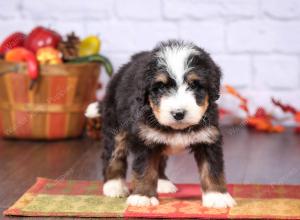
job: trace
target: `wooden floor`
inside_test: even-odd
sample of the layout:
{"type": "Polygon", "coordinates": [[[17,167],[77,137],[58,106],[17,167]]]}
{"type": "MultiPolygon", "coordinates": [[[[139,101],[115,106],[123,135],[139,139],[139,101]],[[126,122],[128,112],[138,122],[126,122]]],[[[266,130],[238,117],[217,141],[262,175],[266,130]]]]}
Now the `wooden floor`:
{"type": "MultiPolygon", "coordinates": [[[[98,143],[88,139],[83,138],[74,140],[51,142],[36,142],[4,140],[0,141],[0,210],[1,212],[14,203],[35,181],[36,177],[44,177],[58,179],[80,179],[89,180],[102,179],[101,172],[101,162],[100,160],[101,148],[98,143]]],[[[247,130],[243,128],[236,128],[228,127],[222,129],[224,136],[224,150],[227,179],[227,183],[253,183],[276,184],[300,184],[300,135],[295,135],[291,129],[281,134],[265,134],[247,130]]],[[[192,183],[198,183],[198,177],[195,164],[192,156],[187,154],[170,157],[168,164],[167,173],[172,181],[179,183],[187,182],[192,183]]]]}

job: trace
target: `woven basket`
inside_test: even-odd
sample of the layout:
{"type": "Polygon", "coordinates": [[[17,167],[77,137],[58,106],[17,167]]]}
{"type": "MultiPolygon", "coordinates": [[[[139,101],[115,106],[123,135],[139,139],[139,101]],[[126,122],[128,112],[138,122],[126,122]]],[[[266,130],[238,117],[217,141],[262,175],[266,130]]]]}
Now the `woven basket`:
{"type": "Polygon", "coordinates": [[[34,85],[33,89],[29,91],[30,80],[27,73],[25,64],[17,63],[19,64],[0,61],[0,69],[11,69],[18,66],[18,73],[8,73],[0,75],[0,136],[12,138],[33,139],[60,139],[80,136],[84,129],[85,122],[84,111],[88,104],[95,100],[95,95],[97,87],[97,83],[100,72],[100,65],[96,63],[73,64],[45,65],[40,66],[40,76],[38,80],[34,85]]]}

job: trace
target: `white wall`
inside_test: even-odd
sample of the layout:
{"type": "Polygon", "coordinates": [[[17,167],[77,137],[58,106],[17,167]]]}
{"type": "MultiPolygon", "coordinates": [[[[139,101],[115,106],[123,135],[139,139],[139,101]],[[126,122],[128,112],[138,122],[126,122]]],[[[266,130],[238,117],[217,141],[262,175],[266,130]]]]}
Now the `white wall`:
{"type": "MultiPolygon", "coordinates": [[[[84,0],[0,0],[0,40],[13,31],[19,30],[28,32],[34,26],[40,24],[56,29],[64,34],[74,30],[81,36],[92,34],[99,34],[103,42],[102,53],[109,57],[117,69],[132,53],[142,50],[151,49],[158,41],[173,38],[179,38],[193,41],[210,52],[223,69],[224,75],[223,81],[237,87],[252,100],[253,105],[264,105],[271,106],[269,101],[271,96],[277,97],[294,104],[300,108],[300,70],[299,66],[300,56],[300,0],[84,0]]],[[[104,80],[108,79],[103,75],[104,80]]]]}

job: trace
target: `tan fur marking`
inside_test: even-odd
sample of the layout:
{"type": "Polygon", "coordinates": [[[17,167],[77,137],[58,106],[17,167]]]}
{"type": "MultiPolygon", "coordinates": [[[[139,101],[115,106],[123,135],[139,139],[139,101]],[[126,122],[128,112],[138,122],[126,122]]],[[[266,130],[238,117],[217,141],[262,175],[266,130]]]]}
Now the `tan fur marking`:
{"type": "Polygon", "coordinates": [[[206,162],[203,162],[202,167],[199,167],[199,169],[201,180],[201,184],[203,192],[215,191],[218,192],[226,192],[226,187],[225,180],[223,172],[217,179],[212,177],[211,172],[209,166],[210,165],[206,162]]]}
{"type": "Polygon", "coordinates": [[[157,82],[161,82],[165,84],[168,82],[168,77],[165,75],[167,74],[159,73],[155,76],[155,81],[157,82]]]}
{"type": "Polygon", "coordinates": [[[106,179],[112,179],[120,177],[125,177],[127,165],[127,148],[126,143],[127,133],[125,132],[121,132],[115,136],[115,147],[113,152],[108,166],[106,172],[106,179]]]}
{"type": "Polygon", "coordinates": [[[209,103],[208,99],[209,101],[209,98],[207,94],[204,101],[204,102],[200,107],[200,111],[203,116],[206,111],[208,107],[209,103]]]}
{"type": "Polygon", "coordinates": [[[138,178],[138,174],[134,171],[132,171],[131,182],[131,189],[134,191],[136,188],[139,182],[138,178]]]}
{"type": "Polygon", "coordinates": [[[117,158],[123,157],[126,152],[126,138],[127,134],[125,132],[121,132],[115,136],[115,147],[114,151],[112,155],[112,159],[117,158]]]}
{"type": "Polygon", "coordinates": [[[191,83],[192,82],[196,80],[200,80],[201,79],[195,72],[192,72],[188,73],[186,80],[187,78],[187,82],[191,83]]]}
{"type": "Polygon", "coordinates": [[[149,197],[156,196],[157,194],[156,190],[157,186],[158,176],[159,164],[161,156],[161,154],[152,154],[143,173],[143,174],[138,175],[140,174],[133,172],[132,179],[133,194],[136,194],[145,195],[149,197]]]}
{"type": "Polygon", "coordinates": [[[159,119],[160,115],[160,111],[159,106],[155,105],[151,99],[149,97],[149,102],[154,114],[157,119],[159,119]]]}

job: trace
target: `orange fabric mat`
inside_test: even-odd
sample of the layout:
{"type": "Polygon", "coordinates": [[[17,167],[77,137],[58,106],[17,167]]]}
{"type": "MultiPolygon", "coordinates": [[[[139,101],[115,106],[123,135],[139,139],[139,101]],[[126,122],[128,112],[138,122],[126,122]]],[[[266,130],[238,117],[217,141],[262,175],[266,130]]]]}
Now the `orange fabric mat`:
{"type": "Polygon", "coordinates": [[[300,219],[300,186],[294,185],[242,185],[238,184],[228,185],[228,189],[238,203],[236,207],[229,209],[216,209],[206,208],[201,205],[201,191],[199,185],[191,184],[178,184],[179,191],[174,194],[159,194],[160,206],[143,208],[135,207],[127,207],[125,202],[127,198],[110,198],[102,196],[101,187],[101,182],[91,181],[53,180],[42,178],[38,178],[36,182],[17,202],[4,212],[4,215],[21,216],[62,216],[85,217],[132,217],[165,218],[216,218],[231,219],[235,218],[242,219],[252,218],[275,219],[300,219]]]}

